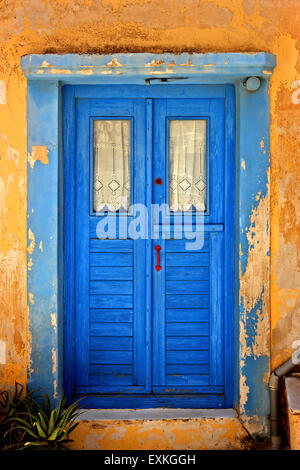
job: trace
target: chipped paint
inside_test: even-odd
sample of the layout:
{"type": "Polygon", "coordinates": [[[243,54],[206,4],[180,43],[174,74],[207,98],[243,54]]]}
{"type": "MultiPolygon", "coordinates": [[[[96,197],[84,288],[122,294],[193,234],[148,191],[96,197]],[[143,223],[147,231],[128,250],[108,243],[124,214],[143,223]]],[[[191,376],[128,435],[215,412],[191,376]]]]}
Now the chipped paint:
{"type": "Polygon", "coordinates": [[[1,105],[5,105],[6,103],[6,83],[2,80],[0,80],[0,103],[1,105]]]}
{"type": "Polygon", "coordinates": [[[35,247],[35,238],[33,233],[29,227],[28,232],[28,240],[30,240],[30,244],[27,249],[28,252],[31,256],[33,252],[35,247]]]}
{"type": "Polygon", "coordinates": [[[5,365],[6,363],[6,345],[5,341],[1,340],[0,341],[0,365],[5,365]]]}
{"type": "Polygon", "coordinates": [[[90,75],[94,74],[94,70],[91,68],[87,68],[83,70],[78,70],[77,73],[81,75],[90,75]]]}
{"type": "Polygon", "coordinates": [[[160,60],[154,59],[150,62],[145,64],[146,67],[156,67],[160,66],[166,62],[164,60],[160,60]]]}
{"type": "Polygon", "coordinates": [[[55,331],[57,327],[57,318],[56,313],[52,313],[50,314],[51,322],[51,326],[55,331]]]}
{"type": "Polygon", "coordinates": [[[52,374],[55,374],[57,369],[57,360],[56,351],[53,347],[51,351],[52,357],[52,374]]]}
{"type": "Polygon", "coordinates": [[[66,69],[60,69],[50,68],[49,72],[52,74],[71,74],[72,72],[70,70],[66,69]]]}
{"type": "Polygon", "coordinates": [[[164,70],[158,70],[152,71],[151,70],[150,75],[159,75],[170,74],[174,74],[174,71],[171,69],[167,68],[164,70]]]}
{"type": "Polygon", "coordinates": [[[112,62],[107,63],[106,66],[109,67],[121,67],[125,65],[123,64],[121,64],[118,60],[117,58],[114,58],[110,61],[112,62]]]}
{"type": "Polygon", "coordinates": [[[45,165],[49,163],[48,156],[48,150],[46,146],[40,145],[42,146],[34,146],[33,145],[31,154],[28,153],[28,155],[27,159],[29,164],[30,164],[31,168],[34,168],[36,161],[39,161],[45,165]]]}

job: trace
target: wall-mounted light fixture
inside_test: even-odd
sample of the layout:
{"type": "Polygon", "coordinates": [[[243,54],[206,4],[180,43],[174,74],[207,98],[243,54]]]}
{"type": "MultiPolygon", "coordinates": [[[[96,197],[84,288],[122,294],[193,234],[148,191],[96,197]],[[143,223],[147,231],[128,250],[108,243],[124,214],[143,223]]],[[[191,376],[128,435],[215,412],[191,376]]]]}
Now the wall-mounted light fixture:
{"type": "Polygon", "coordinates": [[[243,83],[247,90],[247,91],[251,92],[255,92],[256,91],[260,88],[261,82],[260,78],[255,76],[251,76],[253,77],[248,77],[243,83]]]}

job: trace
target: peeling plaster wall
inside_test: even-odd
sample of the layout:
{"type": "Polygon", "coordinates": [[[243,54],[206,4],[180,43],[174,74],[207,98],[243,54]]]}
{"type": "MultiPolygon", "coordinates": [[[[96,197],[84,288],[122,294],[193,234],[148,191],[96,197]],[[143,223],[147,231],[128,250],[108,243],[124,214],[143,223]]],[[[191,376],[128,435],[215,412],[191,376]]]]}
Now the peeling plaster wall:
{"type": "MultiPolygon", "coordinates": [[[[300,340],[300,260],[299,193],[300,165],[299,153],[300,135],[300,17],[298,0],[279,0],[275,3],[270,0],[110,0],[0,0],[0,236],[0,338],[1,344],[0,383],[3,388],[12,386],[15,379],[24,383],[26,376],[26,366],[30,367],[30,338],[27,333],[26,258],[28,254],[28,270],[32,266],[31,254],[37,249],[43,255],[43,240],[35,240],[35,233],[26,230],[26,160],[32,168],[37,164],[47,165],[49,160],[47,149],[37,146],[27,156],[26,147],[26,81],[20,67],[20,57],[27,54],[62,53],[171,52],[251,52],[266,51],[277,55],[277,66],[271,80],[270,96],[271,106],[271,166],[265,195],[257,194],[247,237],[249,253],[244,266],[240,266],[241,298],[246,316],[252,315],[259,299],[261,303],[254,340],[249,342],[241,321],[242,360],[252,355],[257,362],[265,356],[271,331],[272,369],[291,356],[293,341],[300,340]],[[260,261],[268,249],[268,237],[271,237],[271,272],[262,272],[260,261]],[[269,198],[271,202],[271,225],[267,227],[263,225],[269,198]],[[264,290],[264,280],[271,276],[271,292],[264,290]]],[[[244,380],[241,408],[246,410],[248,393],[246,376],[244,380]]],[[[56,316],[50,311],[52,328],[56,329],[56,316]]],[[[30,292],[29,305],[35,302],[35,292],[30,292]]],[[[52,370],[56,370],[56,354],[54,350],[52,370]]],[[[264,141],[259,147],[264,153],[264,141]]]]}

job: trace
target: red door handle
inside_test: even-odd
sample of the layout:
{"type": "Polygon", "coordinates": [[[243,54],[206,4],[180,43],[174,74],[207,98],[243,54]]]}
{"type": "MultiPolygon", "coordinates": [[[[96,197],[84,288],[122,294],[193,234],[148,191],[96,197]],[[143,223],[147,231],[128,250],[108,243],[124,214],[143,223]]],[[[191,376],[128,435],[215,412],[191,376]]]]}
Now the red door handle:
{"type": "Polygon", "coordinates": [[[157,253],[157,265],[155,267],[157,271],[160,271],[161,270],[160,261],[160,252],[161,248],[158,244],[155,248],[155,249],[157,253]]]}

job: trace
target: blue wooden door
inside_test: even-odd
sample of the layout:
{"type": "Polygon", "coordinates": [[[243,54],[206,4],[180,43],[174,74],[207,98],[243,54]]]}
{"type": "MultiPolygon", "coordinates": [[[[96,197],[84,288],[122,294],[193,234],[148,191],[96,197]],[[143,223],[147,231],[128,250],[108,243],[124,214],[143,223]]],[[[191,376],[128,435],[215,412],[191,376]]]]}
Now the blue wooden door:
{"type": "Polygon", "coordinates": [[[165,217],[171,223],[167,234],[162,219],[153,221],[160,234],[158,239],[153,241],[153,251],[155,255],[157,244],[161,247],[160,254],[161,269],[153,274],[153,320],[154,324],[153,335],[153,392],[157,394],[207,394],[207,403],[219,396],[219,403],[223,403],[225,378],[224,369],[224,279],[225,246],[224,242],[225,202],[225,146],[225,113],[224,104],[221,100],[207,99],[157,99],[154,104],[154,139],[153,180],[161,179],[163,184],[153,184],[153,199],[156,204],[167,204],[165,217]],[[187,205],[172,210],[173,192],[176,194],[177,207],[180,200],[187,205]],[[198,245],[191,243],[197,231],[199,236],[198,245]],[[198,225],[204,223],[204,230],[201,234],[202,226],[197,227],[196,215],[199,216],[198,225]],[[195,145],[195,133],[202,133],[195,145]],[[197,162],[202,158],[203,168],[197,162]],[[175,170],[171,160],[175,158],[175,170]],[[197,201],[201,211],[197,210],[197,201]],[[197,161],[191,161],[195,157],[197,161]]]}
{"type": "Polygon", "coordinates": [[[65,300],[65,366],[66,388],[69,399],[83,396],[86,407],[112,408],[175,407],[204,408],[232,407],[233,253],[234,239],[233,230],[234,210],[233,141],[234,137],[233,90],[228,86],[192,87],[172,86],[171,92],[162,87],[127,87],[126,93],[117,87],[67,87],[64,91],[64,122],[65,300]],[[130,228],[137,226],[136,203],[146,208],[148,218],[143,229],[147,235],[137,237],[130,228]],[[119,194],[123,197],[121,207],[116,201],[119,194]],[[114,215],[108,223],[107,215],[114,215]]]}
{"type": "Polygon", "coordinates": [[[116,394],[137,393],[146,393],[145,359],[146,355],[146,313],[144,300],[145,286],[144,260],[145,256],[145,239],[133,240],[121,231],[122,219],[128,224],[133,216],[124,211],[123,215],[117,211],[119,218],[111,221],[117,224],[109,239],[105,239],[105,234],[99,235],[98,225],[108,214],[115,215],[114,208],[107,210],[94,206],[98,195],[103,192],[113,207],[116,191],[123,188],[128,198],[128,205],[136,202],[145,203],[145,167],[143,158],[145,145],[145,106],[143,100],[79,100],[76,107],[76,173],[75,224],[75,291],[76,345],[75,389],[77,393],[116,394]],[[113,160],[120,157],[118,135],[111,136],[115,141],[109,140],[110,133],[117,133],[120,126],[120,132],[125,133],[127,128],[127,154],[128,176],[125,181],[120,181],[116,169],[118,162],[113,160]],[[107,139],[100,142],[100,153],[104,148],[103,158],[109,160],[106,169],[104,160],[103,172],[96,173],[95,162],[97,149],[96,140],[97,125],[100,125],[100,132],[107,133],[107,139]]]}

